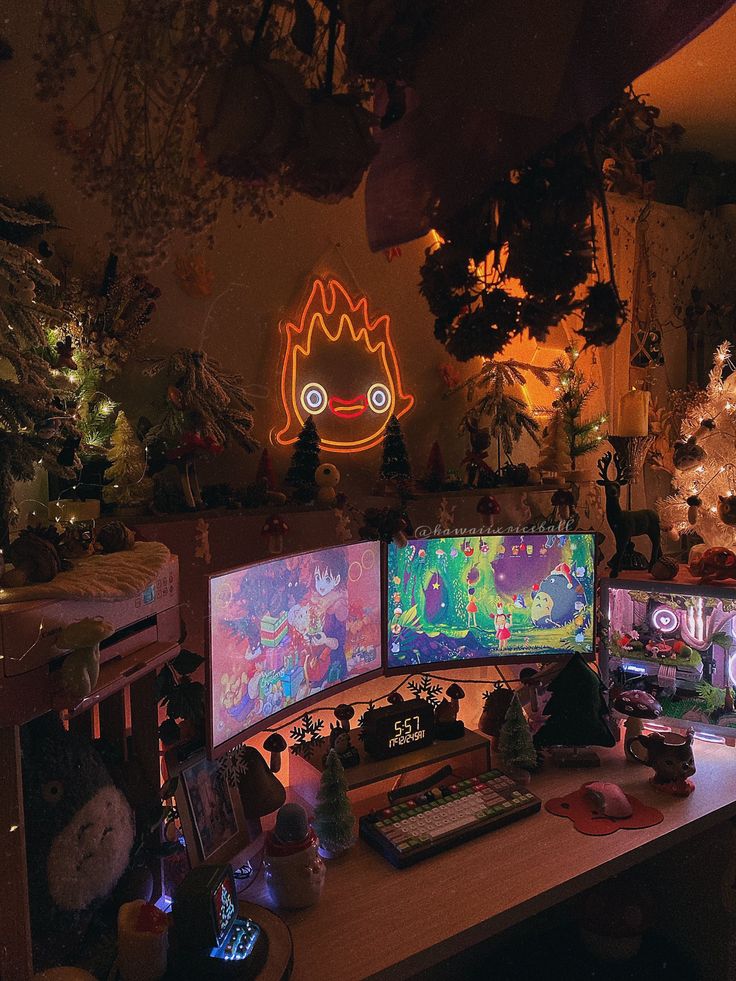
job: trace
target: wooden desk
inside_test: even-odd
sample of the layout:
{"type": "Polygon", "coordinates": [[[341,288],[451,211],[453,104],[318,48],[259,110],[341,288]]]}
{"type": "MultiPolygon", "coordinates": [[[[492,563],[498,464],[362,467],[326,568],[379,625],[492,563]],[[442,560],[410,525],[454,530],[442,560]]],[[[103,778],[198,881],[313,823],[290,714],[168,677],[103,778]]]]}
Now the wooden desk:
{"type": "MultiPolygon", "coordinates": [[[[429,859],[409,869],[397,870],[361,841],[341,859],[330,861],[321,904],[308,910],[279,913],[291,927],[294,943],[294,981],[356,981],[360,979],[398,979],[408,977],[592,886],[727,819],[736,816],[736,751],[727,746],[696,741],[696,789],[689,799],[679,801],[657,793],[648,785],[649,769],[625,762],[621,747],[599,751],[604,765],[595,770],[557,770],[549,766],[531,781],[531,789],[544,800],[569,792],[584,782],[597,779],[615,781],[627,791],[663,811],[665,821],[654,827],[593,838],[577,833],[570,821],[542,812],[429,859]]],[[[242,897],[269,905],[261,879],[242,897]]]]}

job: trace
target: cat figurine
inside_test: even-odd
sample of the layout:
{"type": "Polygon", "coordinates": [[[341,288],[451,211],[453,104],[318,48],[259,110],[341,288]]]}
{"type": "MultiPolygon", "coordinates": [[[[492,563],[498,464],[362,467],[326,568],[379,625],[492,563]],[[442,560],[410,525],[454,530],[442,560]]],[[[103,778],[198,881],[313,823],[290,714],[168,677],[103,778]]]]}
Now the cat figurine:
{"type": "Polygon", "coordinates": [[[687,797],[694,791],[694,783],[689,779],[696,771],[692,747],[694,732],[690,728],[685,735],[672,732],[664,734],[656,732],[649,735],[639,735],[626,741],[627,753],[637,761],[654,769],[654,774],[650,779],[651,785],[657,790],[678,797],[687,797]],[[633,748],[639,742],[646,751],[646,758],[639,756],[633,748]]]}

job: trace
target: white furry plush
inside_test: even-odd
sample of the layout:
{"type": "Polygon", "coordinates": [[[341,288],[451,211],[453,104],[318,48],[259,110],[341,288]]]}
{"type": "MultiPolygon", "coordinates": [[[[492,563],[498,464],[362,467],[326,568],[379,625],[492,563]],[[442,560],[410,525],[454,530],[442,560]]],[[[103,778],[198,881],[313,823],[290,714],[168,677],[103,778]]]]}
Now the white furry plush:
{"type": "Polygon", "coordinates": [[[0,594],[0,602],[5,603],[44,599],[104,599],[115,600],[132,597],[144,590],[156,577],[168,560],[170,553],[165,545],[155,542],[136,542],[133,549],[105,555],[99,554],[84,557],[75,562],[72,569],[59,573],[51,582],[31,584],[21,587],[4,589],[0,594]]]}
{"type": "Polygon", "coordinates": [[[109,891],[110,883],[118,880],[126,868],[133,843],[134,827],[130,806],[120,790],[109,784],[100,789],[74,816],[53,841],[48,857],[47,866],[49,890],[54,903],[62,910],[72,911],[85,909],[109,891]]]}

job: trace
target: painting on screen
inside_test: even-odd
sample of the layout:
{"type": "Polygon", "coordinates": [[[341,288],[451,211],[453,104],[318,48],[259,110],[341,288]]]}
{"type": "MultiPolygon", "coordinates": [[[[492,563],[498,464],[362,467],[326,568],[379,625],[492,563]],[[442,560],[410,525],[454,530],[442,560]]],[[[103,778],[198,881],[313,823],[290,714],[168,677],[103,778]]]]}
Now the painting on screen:
{"type": "Polygon", "coordinates": [[[380,549],[378,543],[358,543],[280,558],[215,577],[210,582],[213,742],[215,747],[311,695],[380,667],[381,659],[380,580],[380,549]]]}
{"type": "Polygon", "coordinates": [[[589,654],[593,650],[594,544],[593,535],[540,534],[411,540],[406,548],[389,547],[388,560],[389,668],[483,658],[543,655],[574,650],[589,654]]]}

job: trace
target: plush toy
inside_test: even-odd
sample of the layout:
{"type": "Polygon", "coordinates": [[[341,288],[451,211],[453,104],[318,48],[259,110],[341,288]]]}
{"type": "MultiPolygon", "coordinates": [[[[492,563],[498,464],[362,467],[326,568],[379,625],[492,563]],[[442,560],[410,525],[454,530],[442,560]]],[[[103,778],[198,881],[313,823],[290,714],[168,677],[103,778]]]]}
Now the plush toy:
{"type": "Polygon", "coordinates": [[[60,680],[63,693],[68,703],[65,707],[74,708],[95,689],[99,678],[100,651],[99,643],[113,633],[113,626],[100,618],[85,618],[68,625],[62,630],[56,643],[58,649],[71,651],[62,664],[60,680]]]}
{"type": "Polygon", "coordinates": [[[335,488],[338,484],[340,480],[340,473],[336,466],[332,464],[322,464],[315,469],[315,482],[318,488],[317,495],[317,499],[318,503],[330,505],[334,504],[337,494],[335,488]]]}
{"type": "Polygon", "coordinates": [[[134,823],[131,808],[89,741],[65,731],[57,715],[49,713],[24,726],[22,732],[22,755],[25,826],[34,965],[37,971],[72,960],[83,939],[95,909],[111,892],[127,866],[134,839],[134,823]]]}

